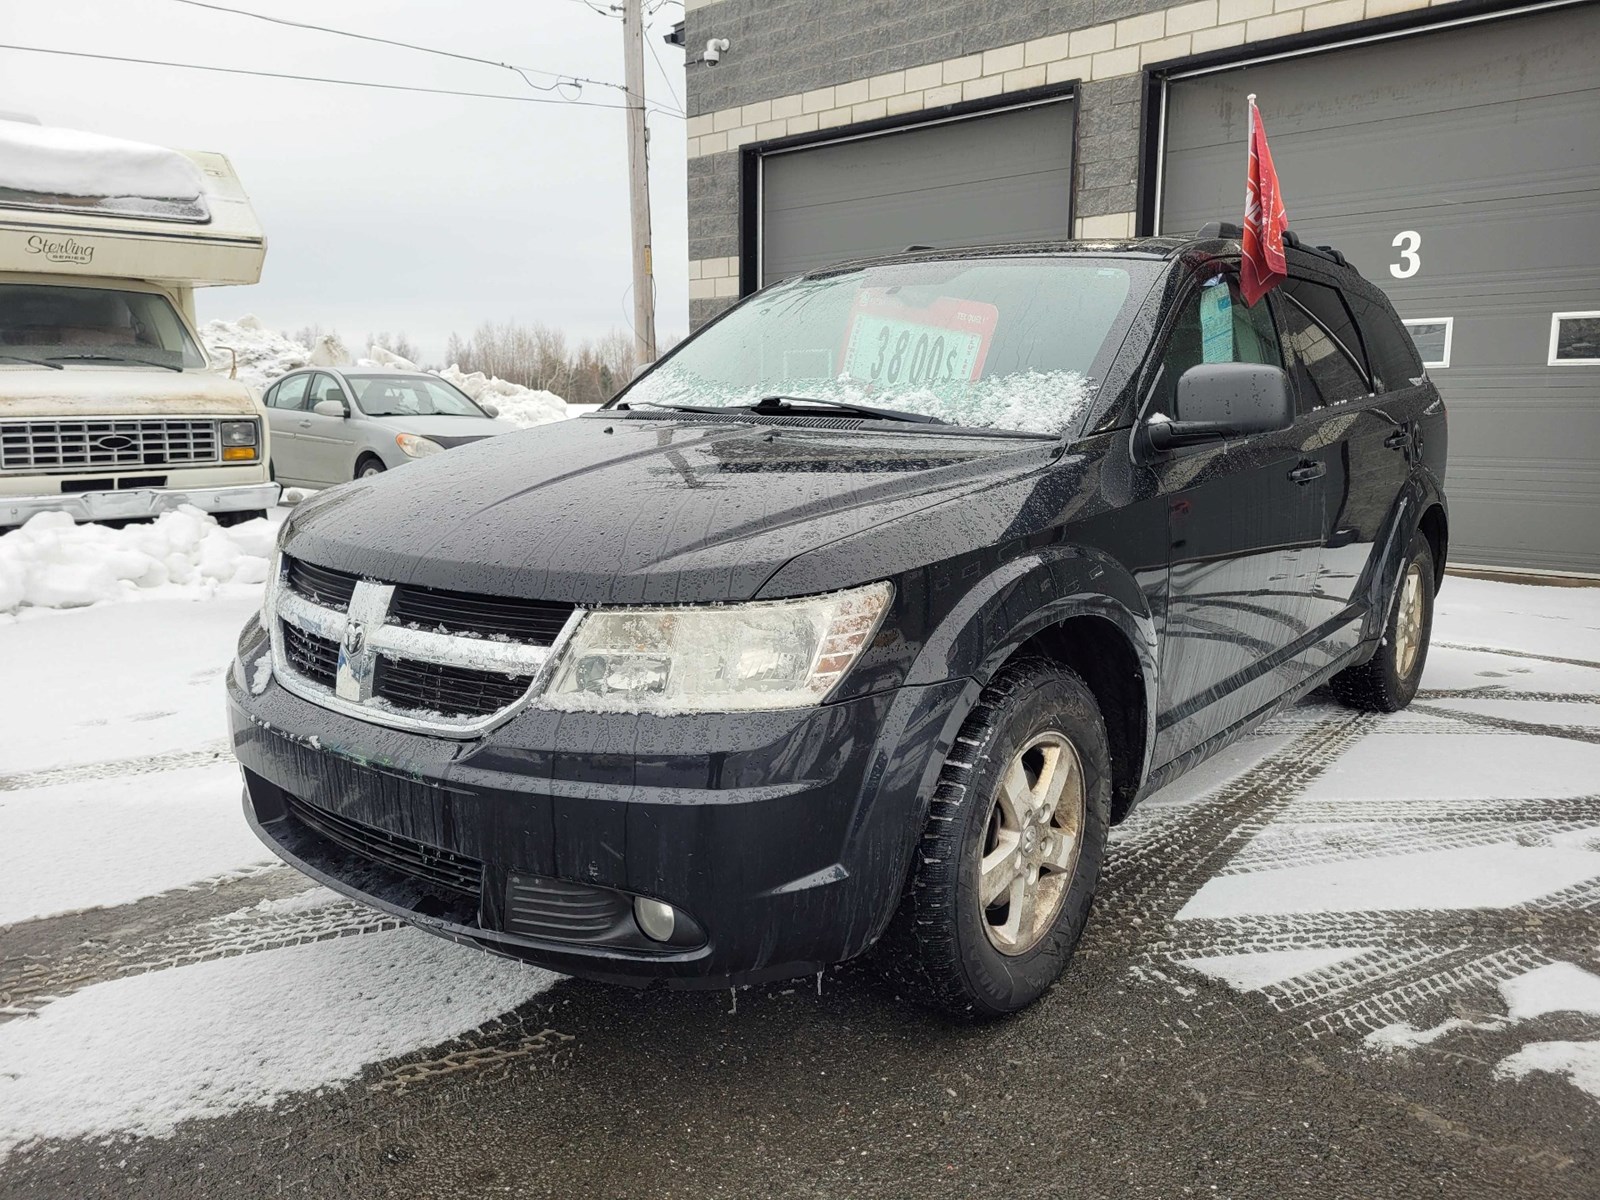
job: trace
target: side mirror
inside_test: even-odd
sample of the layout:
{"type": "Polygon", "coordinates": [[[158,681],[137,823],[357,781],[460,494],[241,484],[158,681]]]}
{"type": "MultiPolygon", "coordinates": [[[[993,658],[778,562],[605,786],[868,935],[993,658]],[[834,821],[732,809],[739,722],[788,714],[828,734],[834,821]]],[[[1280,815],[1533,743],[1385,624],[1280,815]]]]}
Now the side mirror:
{"type": "Polygon", "coordinates": [[[1177,391],[1177,419],[1148,421],[1146,427],[1152,447],[1162,452],[1178,447],[1288,429],[1294,422],[1294,410],[1286,373],[1279,367],[1243,363],[1212,363],[1191,367],[1179,380],[1177,391]]]}
{"type": "Polygon", "coordinates": [[[497,406],[491,403],[480,401],[477,406],[491,419],[500,417],[500,411],[497,406]]]}
{"type": "Polygon", "coordinates": [[[630,382],[635,381],[639,378],[654,365],[653,361],[640,362],[635,366],[630,377],[630,382]]]}
{"type": "Polygon", "coordinates": [[[343,402],[336,400],[323,400],[314,405],[312,411],[317,414],[329,417],[344,419],[349,415],[347,407],[343,402]]]}

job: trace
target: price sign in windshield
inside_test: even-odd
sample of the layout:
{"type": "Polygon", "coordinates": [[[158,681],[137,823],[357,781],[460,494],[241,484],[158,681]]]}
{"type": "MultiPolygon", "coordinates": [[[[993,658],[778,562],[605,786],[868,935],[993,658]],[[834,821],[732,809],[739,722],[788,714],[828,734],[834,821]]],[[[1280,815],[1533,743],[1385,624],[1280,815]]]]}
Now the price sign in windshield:
{"type": "Polygon", "coordinates": [[[934,385],[978,380],[998,318],[998,308],[983,302],[944,297],[925,308],[911,308],[883,289],[863,289],[858,295],[843,357],[844,371],[850,378],[882,387],[934,385]]]}

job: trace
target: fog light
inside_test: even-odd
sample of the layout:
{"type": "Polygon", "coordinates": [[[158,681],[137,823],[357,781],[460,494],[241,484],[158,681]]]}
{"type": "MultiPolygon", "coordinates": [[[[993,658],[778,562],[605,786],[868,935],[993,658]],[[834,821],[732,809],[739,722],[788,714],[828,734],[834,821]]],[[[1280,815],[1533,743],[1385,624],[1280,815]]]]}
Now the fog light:
{"type": "Polygon", "coordinates": [[[676,911],[672,906],[656,900],[643,897],[635,897],[633,904],[635,918],[642,932],[651,939],[660,942],[666,942],[670,940],[674,932],[676,921],[676,911]]]}
{"type": "Polygon", "coordinates": [[[255,446],[225,446],[222,451],[222,461],[254,461],[258,455],[255,446]]]}

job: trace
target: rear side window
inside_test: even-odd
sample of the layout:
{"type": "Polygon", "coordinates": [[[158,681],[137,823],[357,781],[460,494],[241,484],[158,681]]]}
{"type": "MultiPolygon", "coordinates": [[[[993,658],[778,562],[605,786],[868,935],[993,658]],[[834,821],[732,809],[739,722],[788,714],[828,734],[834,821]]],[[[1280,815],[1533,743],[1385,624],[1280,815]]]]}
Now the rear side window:
{"type": "Polygon", "coordinates": [[[1404,390],[1423,375],[1423,366],[1414,338],[1387,304],[1376,298],[1366,298],[1357,293],[1346,292],[1345,296],[1361,330],[1368,353],[1377,391],[1404,390]]]}
{"type": "Polygon", "coordinates": [[[1341,344],[1304,309],[1291,298],[1284,297],[1278,305],[1284,343],[1290,353],[1291,367],[1302,413],[1332,405],[1362,399],[1369,393],[1365,376],[1341,344]]]}
{"type": "Polygon", "coordinates": [[[269,397],[269,402],[272,407],[290,410],[300,410],[306,407],[305,401],[310,375],[299,375],[283,381],[277,386],[269,397]]]}
{"type": "Polygon", "coordinates": [[[1297,278],[1291,278],[1284,283],[1284,291],[1314,317],[1319,324],[1338,341],[1363,374],[1368,374],[1363,343],[1355,321],[1339,290],[1333,287],[1297,278]]]}

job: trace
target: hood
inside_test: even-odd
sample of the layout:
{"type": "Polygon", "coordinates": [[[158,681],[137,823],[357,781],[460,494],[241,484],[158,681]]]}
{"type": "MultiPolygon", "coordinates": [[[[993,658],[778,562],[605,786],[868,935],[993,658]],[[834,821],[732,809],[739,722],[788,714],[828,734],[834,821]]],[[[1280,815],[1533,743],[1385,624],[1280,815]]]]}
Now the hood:
{"type": "MultiPolygon", "coordinates": [[[[750,599],[784,563],[797,555],[948,500],[1040,471],[1059,448],[1055,442],[1008,438],[627,419],[597,414],[486,440],[320,494],[295,510],[287,536],[287,551],[321,565],[400,583],[583,604],[680,603],[750,599]]],[[[884,564],[867,561],[819,591],[876,579],[884,564]]],[[[929,547],[929,558],[951,555],[960,547],[929,547]]]]}
{"type": "Polygon", "coordinates": [[[397,433],[411,433],[437,440],[442,444],[457,444],[468,439],[481,438],[518,431],[521,427],[507,420],[476,417],[428,415],[424,416],[397,415],[368,417],[364,419],[383,425],[397,433]]]}
{"type": "Polygon", "coordinates": [[[260,415],[251,392],[244,382],[201,370],[176,372],[158,368],[68,366],[60,371],[26,365],[0,364],[0,417],[66,417],[96,415],[135,416],[158,415],[260,415]]]}

